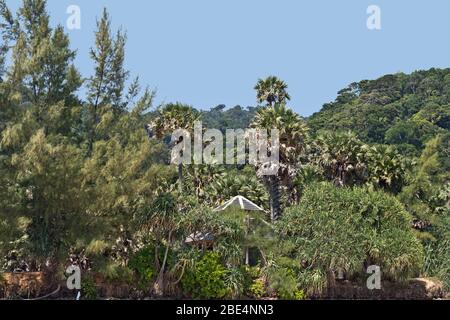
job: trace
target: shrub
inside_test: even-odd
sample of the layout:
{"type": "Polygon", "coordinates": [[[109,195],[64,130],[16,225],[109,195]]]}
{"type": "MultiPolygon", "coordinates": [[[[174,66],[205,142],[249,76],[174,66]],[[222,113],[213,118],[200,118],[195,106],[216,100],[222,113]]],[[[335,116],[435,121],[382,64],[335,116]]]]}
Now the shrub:
{"type": "Polygon", "coordinates": [[[216,253],[206,253],[195,265],[194,267],[187,271],[182,280],[182,288],[185,293],[195,299],[206,299],[223,298],[227,293],[227,287],[225,282],[225,278],[227,270],[225,268],[221,263],[219,255],[216,253]]]}
{"type": "Polygon", "coordinates": [[[306,297],[303,291],[298,289],[298,282],[295,273],[292,269],[284,268],[276,268],[271,274],[269,278],[270,288],[275,291],[280,299],[285,300],[302,300],[306,297]]]}
{"type": "Polygon", "coordinates": [[[136,272],[139,278],[139,287],[144,288],[149,285],[149,284],[153,279],[156,273],[155,268],[155,257],[154,248],[150,247],[151,246],[146,246],[133,255],[128,264],[128,267],[132,270],[136,272]]]}
{"type": "Polygon", "coordinates": [[[256,299],[262,298],[265,293],[265,285],[264,280],[260,279],[255,279],[249,288],[249,294],[251,297],[258,298],[256,299]]]}
{"type": "Polygon", "coordinates": [[[85,278],[84,280],[83,278],[82,285],[81,296],[83,300],[96,300],[98,297],[98,292],[97,288],[93,279],[89,278],[85,278]]]}
{"type": "Polygon", "coordinates": [[[294,300],[303,300],[307,299],[307,297],[304,291],[302,290],[296,290],[294,293],[294,300]]]}
{"type": "Polygon", "coordinates": [[[242,296],[246,289],[246,271],[244,267],[233,267],[227,270],[226,270],[224,278],[225,285],[227,289],[227,297],[234,299],[236,299],[242,296]]]}
{"type": "MultiPolygon", "coordinates": [[[[128,263],[128,267],[135,272],[138,276],[140,281],[139,286],[143,288],[149,285],[150,282],[154,280],[157,274],[157,270],[155,270],[156,263],[155,258],[155,246],[145,246],[133,255],[128,263]]],[[[175,263],[175,258],[173,250],[169,250],[166,268],[168,269],[172,267],[175,263]]],[[[158,251],[159,256],[158,258],[160,262],[163,261],[165,252],[165,247],[161,245],[158,251]]]]}
{"type": "Polygon", "coordinates": [[[319,296],[327,286],[327,278],[326,274],[323,270],[319,269],[307,269],[305,270],[301,270],[298,275],[299,286],[307,289],[308,294],[311,296],[319,296]]]}
{"type": "Polygon", "coordinates": [[[107,264],[103,273],[107,280],[111,282],[127,283],[128,284],[132,282],[133,278],[133,272],[130,268],[123,266],[122,266],[115,262],[112,262],[107,264]]]}
{"type": "Polygon", "coordinates": [[[428,244],[425,249],[425,262],[424,271],[426,276],[436,277],[443,281],[446,290],[450,292],[450,240],[443,240],[428,244]]]}
{"type": "Polygon", "coordinates": [[[250,266],[246,265],[240,268],[243,270],[244,278],[244,292],[246,296],[254,298],[259,298],[263,297],[266,293],[266,288],[264,279],[262,277],[261,269],[257,266],[250,266]]]}

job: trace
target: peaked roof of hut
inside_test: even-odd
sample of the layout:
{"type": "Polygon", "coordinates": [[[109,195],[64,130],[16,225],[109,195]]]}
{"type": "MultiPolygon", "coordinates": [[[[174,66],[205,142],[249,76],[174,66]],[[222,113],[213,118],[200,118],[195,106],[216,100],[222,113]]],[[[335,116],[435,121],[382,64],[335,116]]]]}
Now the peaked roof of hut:
{"type": "MultiPolygon", "coordinates": [[[[229,207],[237,207],[243,210],[250,211],[265,211],[263,209],[251,201],[246,198],[242,196],[236,196],[215,209],[212,211],[218,212],[226,210],[229,207]]],[[[214,241],[214,234],[210,233],[195,232],[186,238],[185,243],[189,244],[203,242],[214,241]]]]}
{"type": "Polygon", "coordinates": [[[246,198],[242,196],[236,196],[215,209],[213,210],[217,212],[226,210],[228,207],[232,206],[237,207],[243,210],[250,211],[264,211],[264,209],[260,207],[251,201],[246,198]]]}

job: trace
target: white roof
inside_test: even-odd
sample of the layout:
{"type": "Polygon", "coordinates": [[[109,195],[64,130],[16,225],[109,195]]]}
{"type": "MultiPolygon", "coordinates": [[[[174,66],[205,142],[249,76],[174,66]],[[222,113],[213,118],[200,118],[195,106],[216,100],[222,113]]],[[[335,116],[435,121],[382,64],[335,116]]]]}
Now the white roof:
{"type": "MultiPolygon", "coordinates": [[[[263,209],[251,201],[242,196],[236,196],[222,205],[212,211],[218,212],[226,210],[229,206],[236,206],[243,210],[250,211],[265,211],[263,209]]],[[[209,233],[196,232],[186,237],[185,243],[193,243],[207,241],[213,241],[214,239],[213,234],[209,233]]]]}
{"type": "Polygon", "coordinates": [[[193,243],[207,241],[212,241],[214,240],[214,236],[210,233],[205,233],[197,232],[190,235],[186,238],[185,243],[193,243]]]}
{"type": "Polygon", "coordinates": [[[236,206],[243,210],[250,211],[264,211],[264,209],[263,209],[251,201],[246,198],[242,196],[236,196],[215,209],[214,210],[215,212],[227,210],[226,209],[231,206],[236,206]]]}

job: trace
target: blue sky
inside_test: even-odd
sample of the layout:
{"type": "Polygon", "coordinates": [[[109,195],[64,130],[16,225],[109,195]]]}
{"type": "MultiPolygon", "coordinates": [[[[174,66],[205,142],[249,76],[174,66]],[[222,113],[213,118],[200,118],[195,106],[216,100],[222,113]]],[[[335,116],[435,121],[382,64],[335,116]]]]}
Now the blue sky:
{"type": "MultiPolygon", "coordinates": [[[[67,30],[71,38],[73,48],[78,50],[77,64],[84,77],[92,74],[92,65],[89,59],[89,48],[93,43],[96,18],[100,16],[103,7],[107,7],[112,17],[114,29],[122,25],[128,34],[127,55],[127,67],[133,75],[139,75],[143,84],[159,89],[157,103],[180,101],[202,109],[213,107],[219,104],[248,106],[255,105],[255,94],[253,88],[258,78],[275,75],[287,81],[292,99],[290,106],[303,116],[307,116],[319,110],[324,103],[334,100],[337,91],[354,81],[376,78],[387,73],[406,72],[434,67],[450,67],[450,0],[413,1],[409,0],[310,0],[306,1],[292,0],[132,0],[125,1],[108,0],[47,0],[53,23],[65,24],[68,17],[66,10],[69,5],[78,5],[81,9],[81,30],[67,30]],[[381,8],[382,30],[372,32],[366,28],[367,7],[373,4],[381,8]]],[[[7,0],[12,7],[16,7],[19,1],[7,0]]]]}

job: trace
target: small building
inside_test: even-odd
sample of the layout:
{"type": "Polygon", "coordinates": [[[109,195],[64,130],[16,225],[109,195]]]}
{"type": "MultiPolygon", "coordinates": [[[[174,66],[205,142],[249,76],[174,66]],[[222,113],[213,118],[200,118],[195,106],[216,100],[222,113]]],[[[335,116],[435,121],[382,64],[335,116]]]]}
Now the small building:
{"type": "MultiPolygon", "coordinates": [[[[244,211],[257,211],[264,212],[265,210],[251,201],[246,198],[242,196],[236,196],[226,202],[213,210],[215,212],[222,212],[230,208],[234,207],[240,209],[244,211]]],[[[197,232],[188,236],[185,241],[186,244],[193,245],[203,249],[207,249],[212,247],[214,242],[214,235],[211,233],[207,233],[197,232]]],[[[249,256],[250,248],[246,248],[246,255],[245,259],[247,264],[249,264],[249,256]]],[[[250,229],[250,218],[246,217],[245,222],[250,229]]]]}
{"type": "Polygon", "coordinates": [[[236,196],[215,209],[213,210],[217,212],[221,211],[225,211],[228,208],[234,206],[246,211],[265,211],[265,210],[246,198],[242,196],[236,196]]]}
{"type": "Polygon", "coordinates": [[[186,244],[198,246],[201,249],[207,249],[213,247],[214,237],[212,233],[207,233],[195,232],[187,237],[185,241],[186,244]]]}

